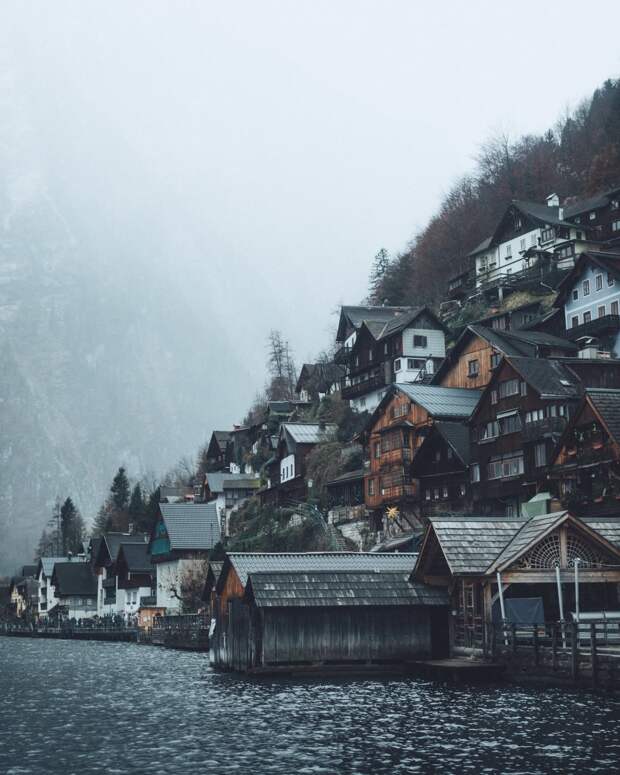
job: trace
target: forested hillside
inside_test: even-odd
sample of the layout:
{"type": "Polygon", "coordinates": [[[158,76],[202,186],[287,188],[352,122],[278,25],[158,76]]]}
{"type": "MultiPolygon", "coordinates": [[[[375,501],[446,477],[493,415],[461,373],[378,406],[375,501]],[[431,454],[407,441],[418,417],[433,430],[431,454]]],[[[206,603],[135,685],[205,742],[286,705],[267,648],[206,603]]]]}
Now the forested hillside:
{"type": "Polygon", "coordinates": [[[515,139],[504,136],[495,137],[482,147],[472,173],[458,181],[447,194],[437,213],[401,254],[379,268],[379,275],[371,284],[373,302],[397,305],[414,303],[437,303],[445,294],[447,279],[457,271],[459,262],[489,234],[508,203],[514,198],[542,202],[549,193],[556,192],[562,198],[588,196],[620,182],[620,80],[608,80],[574,111],[559,120],[556,126],[540,136],[528,135],[515,139]]]}

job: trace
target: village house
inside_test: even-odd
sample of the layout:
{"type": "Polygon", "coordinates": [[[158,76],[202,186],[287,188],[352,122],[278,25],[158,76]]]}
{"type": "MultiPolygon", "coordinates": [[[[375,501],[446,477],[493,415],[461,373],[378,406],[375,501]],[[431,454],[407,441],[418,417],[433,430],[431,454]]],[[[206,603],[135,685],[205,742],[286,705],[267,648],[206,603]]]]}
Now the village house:
{"type": "Polygon", "coordinates": [[[576,615],[575,563],[578,562],[578,589],[581,612],[602,615],[606,612],[619,612],[618,592],[620,577],[620,532],[618,518],[580,518],[565,511],[521,517],[440,516],[431,516],[413,574],[415,580],[443,588],[451,598],[451,651],[456,654],[462,649],[482,649],[486,629],[494,623],[540,624],[573,619],[576,615]]]}
{"type": "Polygon", "coordinates": [[[411,464],[418,449],[436,421],[464,422],[469,418],[481,395],[480,391],[416,384],[412,385],[394,385],[370,417],[363,435],[365,446],[370,462],[365,478],[365,503],[371,514],[371,529],[380,531],[393,522],[401,531],[421,529],[420,496],[418,484],[411,474],[411,464]],[[389,522],[384,521],[387,514],[389,522]]]}
{"type": "Polygon", "coordinates": [[[118,590],[117,582],[117,559],[122,544],[131,544],[146,545],[148,541],[148,535],[142,533],[134,534],[118,532],[108,532],[102,536],[92,538],[90,542],[90,563],[97,581],[97,603],[95,612],[98,616],[111,615],[124,611],[125,605],[125,589],[118,590]]]}
{"type": "Polygon", "coordinates": [[[579,349],[577,345],[560,337],[544,332],[528,330],[505,330],[493,329],[480,324],[470,324],[462,333],[435,374],[432,383],[437,386],[480,389],[485,387],[491,379],[494,371],[499,364],[503,356],[540,358],[577,356],[579,349]]]}
{"type": "Polygon", "coordinates": [[[335,440],[338,428],[335,424],[318,422],[312,423],[301,423],[285,422],[280,427],[278,445],[275,455],[265,466],[268,478],[267,486],[258,491],[262,504],[280,505],[286,503],[306,501],[308,493],[308,482],[306,476],[306,460],[311,451],[319,444],[335,440]]]}
{"type": "Polygon", "coordinates": [[[86,555],[77,555],[75,556],[53,557],[43,557],[38,561],[36,576],[38,583],[38,615],[44,619],[47,615],[48,611],[54,607],[58,601],[56,597],[54,588],[51,582],[53,574],[54,565],[58,562],[86,562],[86,555]]]}
{"type": "Polygon", "coordinates": [[[202,502],[214,502],[220,522],[221,536],[228,536],[230,516],[250,497],[256,493],[260,486],[260,478],[238,473],[215,472],[206,474],[203,489],[202,502]]]}
{"type": "Polygon", "coordinates": [[[216,430],[212,432],[207,451],[207,464],[210,471],[229,471],[230,463],[233,462],[233,443],[229,431],[216,430]]]}
{"type": "Polygon", "coordinates": [[[550,477],[554,485],[553,490],[559,497],[564,507],[583,515],[592,516],[620,515],[620,389],[588,388],[559,441],[552,462],[550,477]]]}
{"type": "Polygon", "coordinates": [[[255,554],[230,553],[226,558],[216,586],[216,623],[212,646],[212,663],[220,669],[268,671],[273,669],[305,665],[382,664],[402,663],[409,659],[444,655],[448,644],[448,611],[446,594],[429,586],[408,583],[416,554],[327,553],[255,554]]]}
{"type": "Polygon", "coordinates": [[[412,462],[411,471],[412,478],[418,480],[419,512],[424,521],[431,516],[443,513],[468,513],[471,509],[471,491],[469,471],[470,455],[470,436],[469,427],[461,422],[435,420],[434,424],[417,449],[412,462]]]}
{"type": "Polygon", "coordinates": [[[154,570],[148,550],[148,545],[144,543],[122,543],[119,549],[116,562],[116,589],[117,603],[116,612],[124,617],[127,621],[135,618],[142,604],[142,598],[151,596],[154,578],[154,570]]]}
{"type": "Polygon", "coordinates": [[[304,402],[318,402],[324,397],[340,390],[341,379],[344,375],[344,370],[342,366],[329,362],[319,362],[313,364],[307,363],[303,364],[296,384],[295,391],[299,399],[304,402]]]}
{"type": "MultiPolygon", "coordinates": [[[[9,590],[10,610],[13,615],[18,618],[36,617],[38,610],[38,581],[31,575],[20,575],[11,578],[9,590]]],[[[21,571],[31,574],[31,568],[36,568],[36,566],[24,566],[21,571]]]]}
{"type": "Polygon", "coordinates": [[[613,245],[620,237],[620,187],[615,187],[585,199],[578,200],[574,202],[566,202],[563,211],[564,218],[578,227],[587,229],[589,233],[595,240],[613,245]]]}
{"type": "Polygon", "coordinates": [[[208,503],[178,504],[160,504],[159,508],[160,514],[151,534],[148,551],[155,569],[156,603],[158,608],[165,608],[168,613],[179,612],[182,608],[187,588],[204,584],[205,564],[209,553],[221,539],[220,522],[215,502],[208,503]]]}
{"type": "MultiPolygon", "coordinates": [[[[558,296],[554,304],[564,312],[567,338],[579,343],[581,348],[591,357],[599,357],[603,356],[615,358],[620,357],[620,252],[599,252],[589,251],[581,254],[573,269],[563,280],[558,288],[558,296]]],[[[617,215],[620,224],[620,211],[617,215]]]]}
{"type": "Polygon", "coordinates": [[[202,598],[206,605],[208,615],[210,619],[214,619],[216,614],[215,608],[216,606],[216,588],[218,580],[224,564],[222,560],[209,560],[205,580],[202,598]]]}
{"type": "Polygon", "coordinates": [[[374,411],[392,383],[405,383],[424,381],[432,375],[445,356],[445,337],[448,331],[444,325],[431,310],[425,307],[342,307],[337,336],[337,341],[341,346],[336,359],[345,366],[345,375],[342,381],[341,392],[342,398],[349,401],[352,408],[358,411],[374,411]]]}
{"type": "Polygon", "coordinates": [[[51,582],[58,602],[48,610],[48,618],[58,621],[71,620],[79,620],[94,617],[97,613],[97,577],[94,573],[90,563],[70,561],[54,563],[51,582]]]}

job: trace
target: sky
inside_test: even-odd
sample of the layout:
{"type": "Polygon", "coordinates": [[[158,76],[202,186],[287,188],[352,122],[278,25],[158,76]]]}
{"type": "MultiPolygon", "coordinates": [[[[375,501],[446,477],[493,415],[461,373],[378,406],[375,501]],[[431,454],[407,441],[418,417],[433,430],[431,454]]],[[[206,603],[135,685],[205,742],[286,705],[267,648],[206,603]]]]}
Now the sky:
{"type": "MultiPolygon", "coordinates": [[[[290,341],[299,364],[313,357],[329,343],[339,303],[357,303],[364,297],[372,258],[382,246],[396,254],[430,218],[455,179],[469,171],[481,143],[498,130],[515,135],[542,132],[601,83],[620,74],[619,2],[594,2],[585,13],[583,3],[495,2],[440,3],[391,0],[172,2],[126,0],[30,2],[5,0],[1,13],[11,63],[33,114],[42,159],[59,197],[94,208],[121,239],[161,228],[157,260],[203,301],[204,316],[216,320],[237,351],[233,377],[242,377],[248,401],[264,381],[265,340],[270,329],[280,329],[290,341]]],[[[227,404],[224,396],[217,405],[222,426],[241,418],[246,407],[227,404]]],[[[135,263],[148,267],[149,256],[136,251],[135,263]]]]}

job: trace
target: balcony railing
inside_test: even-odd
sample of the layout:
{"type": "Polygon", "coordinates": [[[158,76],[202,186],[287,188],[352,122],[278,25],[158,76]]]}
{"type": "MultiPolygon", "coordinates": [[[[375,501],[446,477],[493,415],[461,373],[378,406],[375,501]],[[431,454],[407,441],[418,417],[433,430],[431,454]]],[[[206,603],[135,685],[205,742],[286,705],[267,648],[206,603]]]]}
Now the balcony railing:
{"type": "Polygon", "coordinates": [[[338,349],[334,355],[334,363],[346,364],[349,358],[351,350],[351,346],[343,346],[338,349]]]}
{"type": "Polygon", "coordinates": [[[386,385],[386,381],[384,375],[379,375],[365,380],[353,385],[347,385],[343,380],[341,387],[341,394],[343,399],[348,400],[363,396],[386,385]]]}
{"type": "Polygon", "coordinates": [[[609,314],[594,319],[586,323],[567,329],[567,339],[574,340],[587,336],[595,336],[610,330],[620,330],[620,315],[613,315],[609,314]]]}
{"type": "Polygon", "coordinates": [[[532,441],[552,435],[560,435],[565,429],[567,421],[565,417],[551,417],[541,420],[524,424],[522,432],[524,441],[532,441]]]}

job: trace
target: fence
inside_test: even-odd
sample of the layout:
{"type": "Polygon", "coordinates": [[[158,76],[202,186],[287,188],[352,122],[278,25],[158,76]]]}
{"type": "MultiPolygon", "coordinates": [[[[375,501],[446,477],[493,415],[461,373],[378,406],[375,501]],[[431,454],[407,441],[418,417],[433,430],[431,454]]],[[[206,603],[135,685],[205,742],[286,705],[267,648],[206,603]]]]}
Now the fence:
{"type": "Polygon", "coordinates": [[[205,614],[181,614],[157,617],[153,620],[153,627],[151,633],[151,642],[155,645],[162,645],[170,648],[206,651],[209,647],[209,634],[210,618],[205,614]]]}
{"type": "Polygon", "coordinates": [[[620,622],[612,620],[596,620],[587,622],[555,622],[542,624],[522,625],[509,622],[487,625],[483,642],[483,650],[486,657],[494,661],[504,662],[516,672],[522,671],[541,676],[549,675],[566,678],[578,683],[589,683],[593,688],[620,690],[620,622]]]}

